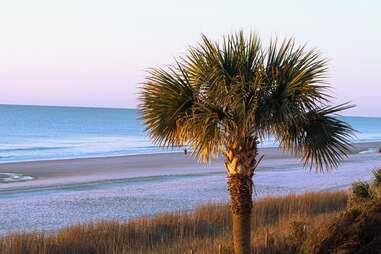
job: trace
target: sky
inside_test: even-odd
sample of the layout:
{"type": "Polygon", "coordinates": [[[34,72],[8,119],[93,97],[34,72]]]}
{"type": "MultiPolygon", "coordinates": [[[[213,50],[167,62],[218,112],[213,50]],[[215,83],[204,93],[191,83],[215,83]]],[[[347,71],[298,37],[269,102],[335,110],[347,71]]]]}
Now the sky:
{"type": "Polygon", "coordinates": [[[371,116],[381,116],[381,107],[376,104],[381,96],[381,0],[323,0],[319,1],[275,0],[228,1],[200,0],[184,1],[178,0],[140,1],[118,0],[64,0],[13,0],[0,2],[0,104],[49,105],[132,108],[138,105],[138,89],[146,74],[146,70],[151,67],[162,67],[173,62],[174,58],[183,55],[188,47],[199,42],[202,33],[216,41],[225,34],[242,30],[246,32],[256,32],[264,42],[276,37],[280,38],[293,37],[299,45],[307,43],[307,48],[318,48],[324,57],[329,58],[329,82],[332,87],[333,103],[352,102],[358,107],[347,111],[346,115],[371,116]]]}

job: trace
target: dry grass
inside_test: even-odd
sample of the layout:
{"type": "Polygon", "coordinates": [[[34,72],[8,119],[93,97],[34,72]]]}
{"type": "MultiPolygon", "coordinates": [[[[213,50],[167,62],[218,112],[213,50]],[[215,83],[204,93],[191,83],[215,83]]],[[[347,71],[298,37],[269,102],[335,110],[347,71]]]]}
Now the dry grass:
{"type": "MultiPolygon", "coordinates": [[[[218,253],[232,253],[232,248],[230,232],[231,226],[229,207],[225,204],[211,204],[199,208],[192,212],[174,213],[168,213],[149,218],[134,219],[126,223],[106,222],[72,226],[53,234],[33,233],[8,235],[0,240],[0,254],[40,254],[75,253],[79,254],[118,253],[164,253],[169,254],[190,253],[191,249],[195,254],[218,253]]],[[[331,193],[307,193],[303,195],[292,195],[284,197],[262,199],[254,204],[252,221],[253,231],[253,248],[256,253],[294,253],[301,250],[301,242],[307,242],[309,246],[303,246],[305,250],[314,245],[313,236],[320,233],[319,228],[341,211],[345,209],[347,202],[347,194],[343,192],[333,192],[331,193]]]]}

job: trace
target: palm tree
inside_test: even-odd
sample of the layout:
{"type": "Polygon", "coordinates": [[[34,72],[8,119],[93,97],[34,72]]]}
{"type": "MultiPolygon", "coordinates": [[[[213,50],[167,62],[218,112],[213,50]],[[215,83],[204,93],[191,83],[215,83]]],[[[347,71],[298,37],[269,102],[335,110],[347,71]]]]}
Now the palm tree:
{"type": "Polygon", "coordinates": [[[353,131],[350,126],[336,118],[335,114],[352,106],[349,105],[329,106],[328,86],[326,82],[327,61],[315,50],[307,50],[303,47],[297,47],[292,39],[281,42],[272,41],[267,48],[263,48],[259,39],[255,34],[244,35],[242,31],[235,34],[225,36],[221,42],[213,42],[203,35],[201,44],[190,48],[184,57],[178,59],[175,64],[164,68],[151,69],[142,87],[141,98],[142,102],[140,106],[142,117],[152,140],[159,145],[167,147],[190,145],[194,155],[204,162],[223,153],[225,157],[225,166],[227,170],[227,183],[231,198],[234,249],[236,254],[245,254],[250,252],[250,222],[252,206],[253,178],[254,172],[259,162],[257,145],[270,136],[274,136],[284,150],[300,156],[304,163],[321,171],[337,166],[350,150],[349,141],[353,131]]]}

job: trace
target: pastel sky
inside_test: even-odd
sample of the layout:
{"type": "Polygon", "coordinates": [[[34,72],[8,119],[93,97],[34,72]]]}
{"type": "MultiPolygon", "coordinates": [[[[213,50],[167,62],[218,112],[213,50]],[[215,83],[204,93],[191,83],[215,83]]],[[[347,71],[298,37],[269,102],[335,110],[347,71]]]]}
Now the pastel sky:
{"type": "Polygon", "coordinates": [[[174,57],[183,54],[187,47],[199,42],[201,32],[214,39],[218,39],[224,34],[242,29],[257,32],[265,42],[276,35],[280,38],[291,35],[300,43],[319,48],[323,55],[330,59],[330,82],[334,89],[335,102],[353,101],[358,107],[347,112],[348,115],[381,116],[381,0],[323,0],[318,1],[274,0],[229,1],[225,0],[214,1],[200,0],[185,1],[175,0],[141,0],[137,1],[121,0],[12,0],[0,2],[0,104],[23,104],[114,107],[134,107],[138,104],[137,95],[137,87],[144,77],[146,68],[162,66],[173,62],[174,57]]]}

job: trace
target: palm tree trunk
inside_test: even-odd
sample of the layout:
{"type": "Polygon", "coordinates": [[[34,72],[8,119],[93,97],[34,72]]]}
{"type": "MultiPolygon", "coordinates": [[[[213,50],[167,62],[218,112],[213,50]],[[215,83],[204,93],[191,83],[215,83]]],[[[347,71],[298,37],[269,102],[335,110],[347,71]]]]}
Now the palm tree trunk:
{"type": "Polygon", "coordinates": [[[228,175],[228,189],[230,193],[231,199],[232,222],[233,224],[233,238],[234,248],[235,254],[250,254],[251,223],[252,197],[252,177],[247,175],[238,174],[228,175]]]}
{"type": "Polygon", "coordinates": [[[235,254],[250,254],[251,222],[252,198],[253,177],[255,168],[257,164],[256,162],[257,150],[257,143],[256,138],[248,138],[239,144],[235,143],[231,143],[227,148],[225,152],[225,166],[228,172],[228,188],[231,198],[231,206],[233,229],[233,241],[235,254]]]}

